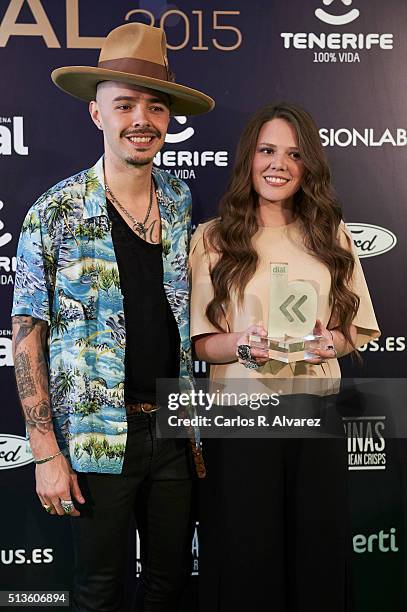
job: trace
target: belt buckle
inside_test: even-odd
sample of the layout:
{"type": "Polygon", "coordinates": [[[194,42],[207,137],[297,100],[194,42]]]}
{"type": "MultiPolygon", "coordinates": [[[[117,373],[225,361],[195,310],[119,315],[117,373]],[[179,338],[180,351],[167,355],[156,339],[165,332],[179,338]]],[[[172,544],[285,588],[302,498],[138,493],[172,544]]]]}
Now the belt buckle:
{"type": "MultiPolygon", "coordinates": [[[[142,404],[141,407],[142,412],[146,414],[150,413],[155,412],[158,410],[158,406],[155,408],[150,408],[149,410],[145,410],[144,406],[146,405],[144,404],[142,404]]],[[[149,406],[153,406],[153,404],[149,404],[149,406]]]]}

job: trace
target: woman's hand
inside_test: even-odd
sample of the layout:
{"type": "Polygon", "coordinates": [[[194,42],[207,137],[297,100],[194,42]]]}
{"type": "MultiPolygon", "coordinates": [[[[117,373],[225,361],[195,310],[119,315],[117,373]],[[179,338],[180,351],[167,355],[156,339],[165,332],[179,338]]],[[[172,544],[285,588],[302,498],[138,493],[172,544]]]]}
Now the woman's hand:
{"type": "Polygon", "coordinates": [[[320,348],[312,349],[312,354],[315,355],[315,358],[307,358],[305,361],[312,364],[320,364],[329,359],[337,358],[337,352],[335,348],[334,343],[333,334],[325,327],[323,325],[319,319],[317,319],[313,332],[314,335],[323,337],[320,348]]]}
{"type": "Polygon", "coordinates": [[[258,348],[250,347],[249,342],[249,335],[257,335],[263,337],[267,337],[268,334],[264,327],[255,325],[251,325],[239,336],[236,342],[236,355],[238,358],[238,362],[248,368],[255,369],[265,364],[270,358],[267,350],[258,348]]]}

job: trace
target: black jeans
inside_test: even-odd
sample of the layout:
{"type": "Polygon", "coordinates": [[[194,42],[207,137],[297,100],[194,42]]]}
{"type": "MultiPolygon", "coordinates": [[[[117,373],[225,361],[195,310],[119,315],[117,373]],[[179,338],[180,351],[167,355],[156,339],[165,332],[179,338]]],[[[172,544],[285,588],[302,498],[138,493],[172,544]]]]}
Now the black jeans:
{"type": "Polygon", "coordinates": [[[78,480],[87,504],[80,507],[81,517],[71,519],[75,553],[75,579],[73,593],[73,611],[78,612],[124,612],[123,583],[127,553],[127,543],[131,518],[134,512],[140,537],[142,573],[138,582],[134,612],[176,612],[177,604],[191,566],[192,515],[191,511],[192,477],[191,463],[188,446],[185,440],[156,439],[155,414],[138,414],[128,417],[128,436],[122,474],[79,473],[78,480]]]}

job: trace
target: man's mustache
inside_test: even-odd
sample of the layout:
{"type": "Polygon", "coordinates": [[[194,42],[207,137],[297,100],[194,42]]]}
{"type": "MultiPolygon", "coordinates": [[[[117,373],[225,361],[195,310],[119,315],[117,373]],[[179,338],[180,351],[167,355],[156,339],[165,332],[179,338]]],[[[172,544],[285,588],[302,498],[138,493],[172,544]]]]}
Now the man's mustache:
{"type": "Polygon", "coordinates": [[[125,131],[123,134],[124,137],[145,136],[154,136],[158,138],[161,138],[161,132],[157,130],[148,129],[148,130],[144,129],[143,130],[139,130],[125,131]]]}

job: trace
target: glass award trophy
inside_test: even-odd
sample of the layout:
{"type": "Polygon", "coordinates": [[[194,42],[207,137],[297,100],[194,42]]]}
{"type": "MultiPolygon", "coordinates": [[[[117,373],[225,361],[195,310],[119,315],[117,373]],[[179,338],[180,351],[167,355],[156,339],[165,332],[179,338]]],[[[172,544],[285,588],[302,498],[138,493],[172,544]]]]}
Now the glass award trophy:
{"type": "Polygon", "coordinates": [[[313,334],[316,321],[318,304],[318,292],[310,282],[299,280],[288,282],[288,263],[270,263],[271,269],[269,300],[268,337],[249,335],[249,346],[267,350],[270,358],[287,363],[309,359],[313,357],[313,349],[324,348],[326,341],[325,337],[313,334]]]}

